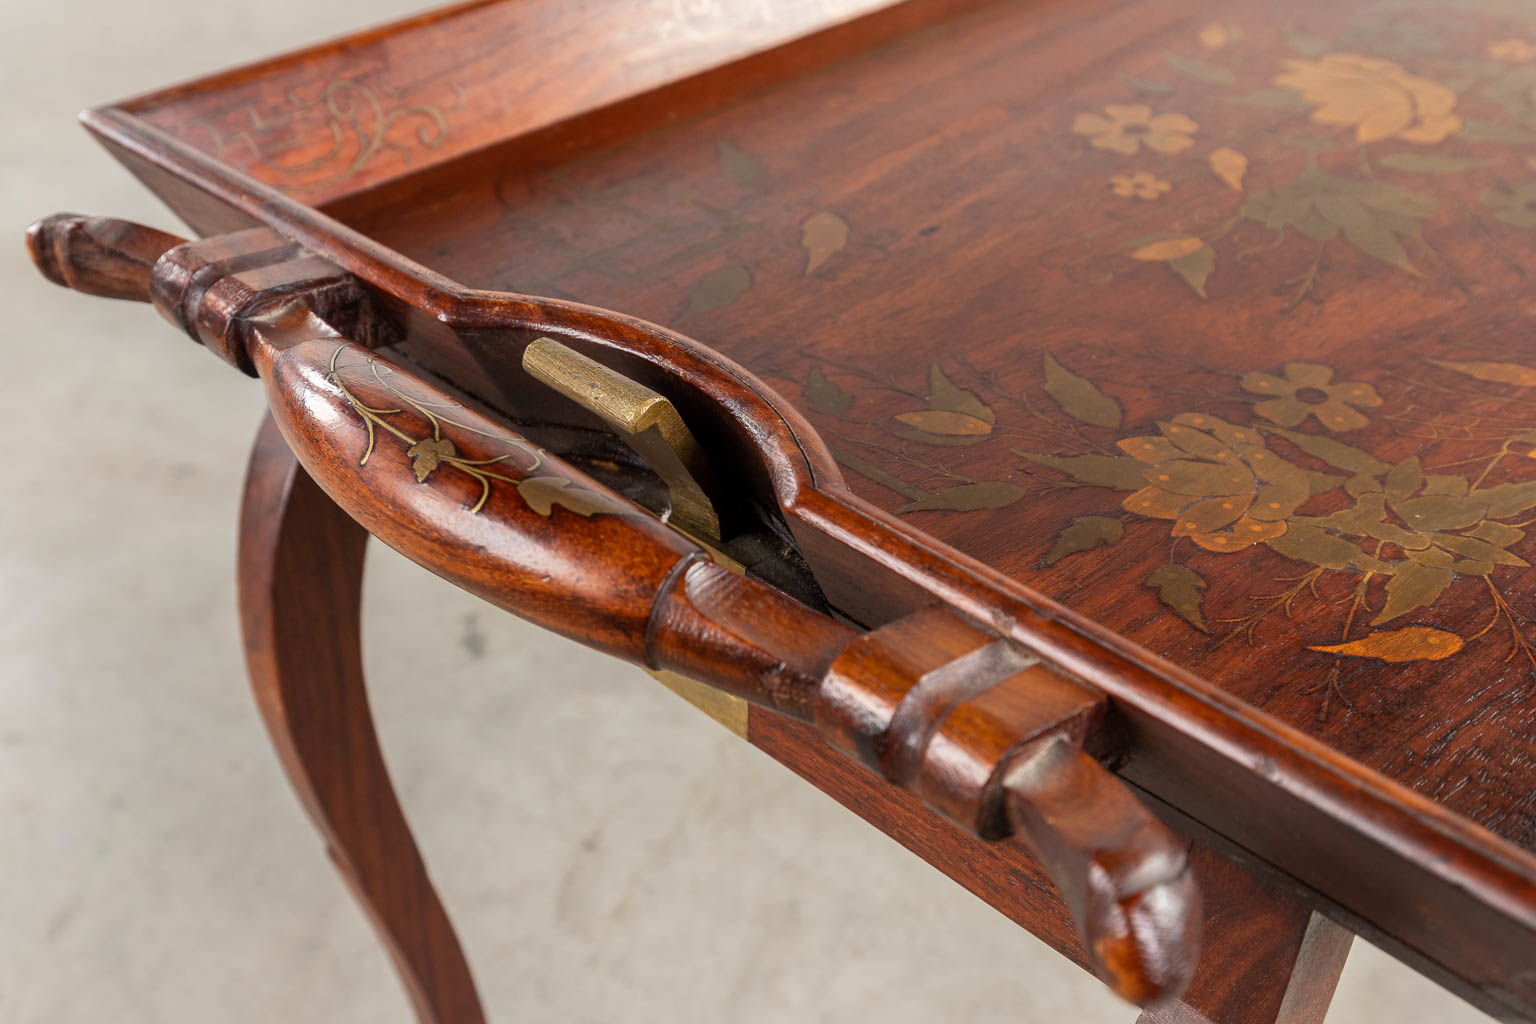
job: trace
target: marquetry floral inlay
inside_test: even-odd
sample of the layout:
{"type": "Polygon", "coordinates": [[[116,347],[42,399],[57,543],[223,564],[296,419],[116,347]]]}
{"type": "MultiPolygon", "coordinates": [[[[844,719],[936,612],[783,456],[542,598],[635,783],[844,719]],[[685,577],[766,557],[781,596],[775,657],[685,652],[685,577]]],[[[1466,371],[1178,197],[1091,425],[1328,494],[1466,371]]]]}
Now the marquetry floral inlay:
{"type": "Polygon", "coordinates": [[[1241,377],[1241,388],[1254,394],[1275,396],[1255,404],[1254,411],[1265,418],[1282,426],[1293,427],[1312,417],[1332,432],[1352,430],[1366,426],[1369,421],[1358,409],[1379,407],[1383,402],[1372,385],[1360,381],[1333,382],[1333,369],[1319,364],[1292,361],[1283,368],[1283,376],[1261,371],[1251,372],[1241,377]]]}
{"type": "Polygon", "coordinates": [[[1193,136],[1198,130],[1198,124],[1181,113],[1153,113],[1150,107],[1143,105],[1106,105],[1101,113],[1082,113],[1077,116],[1071,128],[1075,133],[1089,137],[1091,146],[1128,155],[1136,153],[1143,145],[1160,153],[1171,154],[1190,148],[1194,143],[1193,136]]]}
{"type": "Polygon", "coordinates": [[[479,496],[469,507],[470,514],[480,513],[491,499],[494,484],[511,485],[529,508],[541,516],[551,516],[555,504],[584,517],[595,514],[642,515],[639,510],[599,492],[584,488],[565,477],[540,473],[545,453],[521,439],[503,433],[481,430],[457,418],[462,409],[457,404],[431,400],[395,383],[393,371],[369,357],[362,366],[340,364],[342,355],[357,350],[339,344],[330,357],[327,380],[336,387],[367,428],[367,441],[357,465],[367,466],[377,447],[380,430],[403,444],[417,483],[425,484],[445,466],[471,479],[480,486],[479,496]],[[480,437],[508,451],[483,459],[465,458],[449,434],[449,430],[480,437]],[[370,404],[358,392],[362,386],[381,395],[370,404]],[[417,436],[416,420],[431,430],[428,436],[417,436]]]}
{"type": "MultiPolygon", "coordinates": [[[[1529,567],[1521,549],[1536,512],[1536,480],[1517,468],[1536,456],[1536,395],[1467,390],[1457,379],[1508,389],[1536,389],[1536,366],[1492,361],[1429,361],[1442,380],[1415,382],[1426,394],[1462,391],[1480,404],[1515,401],[1503,417],[1472,413],[1455,428],[1401,398],[1387,403],[1371,382],[1340,377],[1330,365],[1302,361],[1236,374],[1226,394],[1217,389],[1196,406],[1127,430],[1124,401],[1053,353],[1040,358],[1036,394],[1002,387],[995,376],[961,362],[979,386],[964,386],[938,366],[929,367],[925,407],[895,412],[884,421],[859,419],[869,400],[846,387],[862,377],[845,369],[814,369],[802,392],[811,408],[840,422],[882,425],[894,440],[936,446],[986,444],[1003,437],[1025,439],[1026,448],[1013,448],[1028,479],[968,479],[951,460],[922,460],[905,447],[829,431],[843,466],[911,499],[898,512],[962,512],[1002,508],[1066,486],[1110,491],[1099,508],[1066,521],[1042,552],[1042,566],[1128,541],[1138,521],[1161,526],[1169,556],[1142,581],[1159,602],[1201,633],[1253,642],[1260,626],[1275,612],[1290,618],[1301,602],[1314,602],[1308,623],[1337,619],[1334,633],[1303,640],[1304,647],[1334,660],[1320,686],[1325,702],[1340,697],[1340,659],[1367,658],[1390,662],[1444,659],[1503,626],[1517,655],[1536,673],[1536,652],[1499,585],[1501,572],[1529,567]],[[1276,577],[1278,590],[1249,593],[1249,609],[1214,615],[1206,606],[1210,557],[1244,559],[1266,549],[1296,566],[1276,577]],[[1456,586],[1480,589],[1488,607],[1485,625],[1436,621],[1435,606],[1445,592],[1456,586]],[[1356,434],[1379,437],[1382,426],[1423,432],[1418,450],[1385,458],[1369,443],[1349,443],[1356,434]],[[1471,444],[1471,456],[1429,456],[1436,440],[1471,444]],[[1013,403],[1019,414],[1007,423],[983,392],[1013,403]],[[918,474],[943,483],[932,491],[915,483],[918,474]],[[1217,416],[1207,402],[1229,403],[1217,416]]],[[[867,383],[886,393],[903,390],[896,379],[869,377],[867,383]]]]}
{"type": "Polygon", "coordinates": [[[1461,118],[1453,113],[1458,98],[1454,92],[1432,79],[1408,73],[1396,62],[1349,53],[1330,53],[1316,60],[1287,59],[1285,72],[1274,79],[1275,84],[1298,90],[1305,102],[1317,105],[1310,118],[1322,124],[1354,127],[1357,141],[1364,143],[1393,138],[1420,144],[1438,143],[1462,128],[1461,118]]]}
{"type": "Polygon", "coordinates": [[[1173,187],[1170,183],[1149,172],[1137,172],[1125,174],[1118,174],[1110,176],[1109,183],[1112,191],[1115,195],[1128,198],[1134,197],[1146,200],[1153,200],[1169,191],[1173,187]]]}
{"type": "MultiPolygon", "coordinates": [[[[1145,264],[1162,264],[1202,299],[1233,295],[1252,305],[1277,297],[1281,314],[1317,303],[1390,267],[1469,297],[1495,262],[1509,266],[1521,261],[1488,222],[1536,228],[1536,184],[1528,180],[1536,138],[1536,43],[1522,37],[1447,31],[1451,18],[1428,11],[1434,0],[1399,9],[1344,13],[1327,36],[1282,25],[1278,39],[1293,52],[1280,56],[1234,24],[1208,24],[1137,69],[1094,90],[1110,101],[1094,112],[1070,102],[1060,114],[1079,143],[1084,181],[1110,180],[1109,195],[1160,201],[1142,218],[1106,203],[1101,227],[1075,230],[1048,251],[1048,261],[1064,268],[1072,280],[1101,286],[1120,277],[1146,279],[1145,264]],[[1441,251],[1448,240],[1471,233],[1482,248],[1441,251]],[[1115,165],[1134,154],[1148,165],[1131,172],[1115,165]],[[1284,268],[1268,282],[1253,279],[1265,269],[1284,268]]],[[[1488,17],[1536,26],[1523,5],[1499,3],[1488,17]]],[[[1098,207],[1106,192],[1081,197],[1083,208],[1098,207]]]]}

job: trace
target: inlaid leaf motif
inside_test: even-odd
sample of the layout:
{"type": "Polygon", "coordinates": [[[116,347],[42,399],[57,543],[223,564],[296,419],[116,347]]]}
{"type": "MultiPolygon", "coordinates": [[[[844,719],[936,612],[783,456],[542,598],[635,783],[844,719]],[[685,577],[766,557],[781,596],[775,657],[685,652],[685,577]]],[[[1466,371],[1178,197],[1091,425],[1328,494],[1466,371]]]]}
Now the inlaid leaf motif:
{"type": "Polygon", "coordinates": [[[1004,481],[986,481],[945,488],[925,496],[897,510],[902,513],[933,510],[970,511],[1002,508],[1012,504],[1028,493],[1026,489],[1004,481]]]}
{"type": "Polygon", "coordinates": [[[1499,122],[1477,119],[1464,119],[1460,135],[1469,140],[1503,144],[1526,145],[1536,143],[1536,135],[1518,128],[1499,122]]]}
{"type": "Polygon", "coordinates": [[[1043,357],[1044,390],[1066,413],[1087,424],[1109,428],[1119,427],[1123,419],[1123,411],[1118,401],[1103,392],[1089,380],[1070,371],[1051,354],[1047,352],[1043,357]]]}
{"type": "Polygon", "coordinates": [[[1423,493],[1427,495],[1439,495],[1462,496],[1467,494],[1469,485],[1467,480],[1463,477],[1446,474],[1429,474],[1424,477],[1423,493]]]}
{"type": "Polygon", "coordinates": [[[1400,153],[1386,156],[1379,159],[1378,163],[1395,170],[1412,173],[1433,174],[1454,173],[1490,164],[1490,160],[1460,158],[1430,154],[1400,153]]]}
{"type": "Polygon", "coordinates": [[[1401,566],[1387,582],[1387,600],[1381,611],[1372,621],[1372,625],[1381,625],[1417,608],[1431,605],[1452,581],[1453,574],[1451,569],[1409,561],[1401,566]]]}
{"type": "Polygon", "coordinates": [[[1175,91],[1173,86],[1163,81],[1134,76],[1125,76],[1124,81],[1139,92],[1150,95],[1166,95],[1171,94],[1175,91]]]}
{"type": "Polygon", "coordinates": [[[1475,495],[1486,503],[1485,516],[1494,519],[1504,518],[1524,512],[1536,506],[1536,482],[1505,484],[1479,490],[1475,495]]]}
{"type": "Polygon", "coordinates": [[[846,414],[853,405],[854,397],[843,390],[826,376],[819,366],[813,366],[808,374],[802,393],[809,408],[825,415],[840,417],[846,414]]]}
{"type": "Polygon", "coordinates": [[[1421,273],[1411,262],[1404,247],[1396,235],[1387,229],[1371,225],[1364,225],[1344,229],[1345,238],[1366,254],[1416,276],[1421,273]]]}
{"type": "Polygon", "coordinates": [[[1381,476],[1391,468],[1388,464],[1360,449],[1329,437],[1274,427],[1267,430],[1284,438],[1305,452],[1339,469],[1372,477],[1381,476]]]}
{"type": "MultiPolygon", "coordinates": [[[[1309,485],[1309,493],[1313,495],[1324,493],[1342,484],[1346,486],[1346,492],[1353,496],[1357,496],[1354,492],[1348,491],[1348,486],[1358,477],[1346,477],[1314,470],[1305,470],[1309,485]]],[[[1366,483],[1375,484],[1371,478],[1365,476],[1366,483]]]]}
{"type": "Polygon", "coordinates": [[[901,436],[926,443],[940,445],[972,444],[984,439],[991,434],[996,418],[996,413],[974,393],[954,384],[937,364],[932,364],[929,373],[928,409],[896,414],[897,431],[901,436]]]}
{"type": "Polygon", "coordinates": [[[1242,153],[1228,147],[1222,147],[1215,150],[1210,154],[1209,163],[1214,174],[1233,189],[1239,191],[1243,191],[1243,181],[1248,165],[1248,160],[1242,153]]]}
{"type": "Polygon", "coordinates": [[[901,423],[930,434],[952,437],[981,437],[991,433],[991,424],[971,415],[943,410],[924,410],[897,414],[894,418],[901,423]]]}
{"type": "Polygon", "coordinates": [[[1207,584],[1204,578],[1188,567],[1180,564],[1170,563],[1159,567],[1146,578],[1145,585],[1156,590],[1160,602],[1174,611],[1201,632],[1209,632],[1203,613],[1203,592],[1207,584]]]}
{"type": "Polygon", "coordinates": [[[1135,458],[1097,455],[1065,456],[1054,456],[1025,452],[1017,452],[1024,458],[1062,473],[1083,484],[1132,491],[1141,489],[1147,482],[1144,474],[1145,464],[1135,458]]]}
{"type": "Polygon", "coordinates": [[[1493,362],[1461,362],[1437,360],[1428,360],[1432,364],[1448,370],[1466,375],[1480,381],[1509,384],[1525,387],[1536,386],[1536,368],[1511,363],[1493,362]]]}
{"type": "Polygon", "coordinates": [[[1165,52],[1165,58],[1170,66],[1184,75],[1197,80],[1219,84],[1228,84],[1236,80],[1234,74],[1230,71],[1178,53],[1170,50],[1165,52]]]}
{"type": "Polygon", "coordinates": [[[955,385],[937,364],[931,364],[929,374],[929,403],[931,408],[970,416],[981,420],[988,424],[995,423],[995,412],[974,393],[955,385]]]}
{"type": "Polygon", "coordinates": [[[1329,41],[1296,29],[1288,29],[1286,33],[1287,40],[1293,49],[1303,57],[1318,57],[1330,51],[1333,47],[1329,41]]]}
{"type": "Polygon", "coordinates": [[[1131,258],[1140,261],[1169,261],[1189,255],[1204,247],[1205,243],[1201,239],[1194,237],[1182,237],[1153,242],[1140,247],[1130,253],[1131,258]]]}
{"type": "Polygon", "coordinates": [[[456,450],[452,441],[447,438],[428,438],[416,442],[407,449],[407,456],[411,458],[415,477],[418,483],[424,482],[430,474],[438,468],[443,458],[450,458],[456,455],[456,450]]]}
{"type": "Polygon", "coordinates": [[[541,516],[550,517],[556,504],[586,518],[598,513],[619,514],[628,510],[616,506],[603,496],[573,485],[571,481],[563,477],[545,476],[534,476],[519,481],[516,486],[520,495],[529,508],[541,516]]]}
{"type": "Polygon", "coordinates": [[[1376,632],[1357,640],[1335,645],[1309,646],[1310,651],[1376,659],[1391,663],[1397,663],[1420,660],[1441,660],[1460,651],[1464,643],[1461,637],[1453,633],[1428,627],[1414,626],[1388,631],[1376,632]]]}
{"type": "Polygon", "coordinates": [[[1386,475],[1383,482],[1387,499],[1395,503],[1400,502],[1417,493],[1424,483],[1424,476],[1418,456],[1411,456],[1393,467],[1386,475]]]}
{"type": "Polygon", "coordinates": [[[1091,515],[1074,518],[1058,535],[1053,546],[1044,559],[1045,566],[1051,566],[1067,555],[1117,543],[1122,539],[1124,528],[1121,520],[1111,517],[1091,515]]]}
{"type": "Polygon", "coordinates": [[[1392,508],[1408,526],[1416,530],[1427,531],[1459,530],[1473,525],[1485,518],[1487,511],[1486,499],[1476,496],[1462,498],[1446,495],[1427,495],[1393,503],[1392,508]]]}
{"type": "Polygon", "coordinates": [[[717,142],[717,152],[720,168],[727,178],[740,185],[751,188],[759,187],[765,182],[767,175],[766,167],[759,158],[724,140],[717,142]]]}
{"type": "Polygon", "coordinates": [[[1305,106],[1305,101],[1299,93],[1293,90],[1284,88],[1264,88],[1240,96],[1232,97],[1228,101],[1246,105],[1269,108],[1295,108],[1305,106]]]}
{"type": "Polygon", "coordinates": [[[827,210],[821,210],[809,216],[802,224],[802,245],[807,253],[807,263],[803,273],[810,274],[846,245],[849,235],[849,226],[842,218],[827,210]]]}
{"type": "Polygon", "coordinates": [[[677,323],[681,324],[698,316],[726,306],[741,296],[753,282],[750,273],[745,267],[738,264],[728,264],[704,275],[695,286],[677,323]]]}
{"type": "Polygon", "coordinates": [[[1168,261],[1168,267],[1185,280],[1200,298],[1207,298],[1206,282],[1216,265],[1216,252],[1212,247],[1205,245],[1190,254],[1168,261]]]}
{"type": "Polygon", "coordinates": [[[1311,164],[1297,178],[1280,188],[1252,193],[1238,212],[1272,229],[1291,228],[1314,240],[1324,241],[1341,234],[1362,252],[1417,275],[1402,246],[1401,239],[1419,234],[1422,221],[1434,212],[1438,204],[1433,197],[1393,184],[1372,179],[1354,179],[1333,175],[1311,164]]]}
{"type": "Polygon", "coordinates": [[[1326,569],[1366,571],[1392,573],[1392,566],[1368,554],[1354,543],[1316,527],[1295,525],[1294,521],[1284,534],[1266,541],[1267,545],[1282,555],[1326,569]]]}
{"type": "Polygon", "coordinates": [[[1475,537],[1506,548],[1524,538],[1525,534],[1524,530],[1501,523],[1485,521],[1472,530],[1468,531],[1468,536],[1475,537]]]}
{"type": "Polygon", "coordinates": [[[1431,536],[1432,542],[1469,560],[1522,567],[1529,566],[1528,562],[1495,544],[1469,535],[1443,534],[1438,533],[1431,536]]]}

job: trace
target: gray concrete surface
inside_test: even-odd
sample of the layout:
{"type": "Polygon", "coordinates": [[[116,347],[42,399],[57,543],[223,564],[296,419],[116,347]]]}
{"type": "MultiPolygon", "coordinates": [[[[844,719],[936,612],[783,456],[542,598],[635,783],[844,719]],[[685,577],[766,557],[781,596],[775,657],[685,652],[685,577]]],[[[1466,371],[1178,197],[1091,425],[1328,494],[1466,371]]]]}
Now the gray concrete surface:
{"type": "MultiPolygon", "coordinates": [[[[177,230],[176,222],[72,123],[76,110],[409,12],[413,1],[6,2],[0,42],[0,300],[0,366],[0,1020],[14,1024],[77,1022],[406,1022],[410,1015],[384,956],[332,873],[269,751],[243,682],[231,583],[237,498],[248,442],[261,410],[256,389],[164,326],[149,308],[83,298],[46,285],[25,262],[19,233],[32,218],[59,210],[112,214],[177,230]]],[[[376,706],[393,771],[498,1021],[783,1021],[1129,1022],[1135,1014],[1022,931],[637,673],[493,613],[386,551],[370,562],[366,635],[376,706]]],[[[1452,1024],[1486,1019],[1368,946],[1358,942],[1329,1021],[1452,1024]]]]}

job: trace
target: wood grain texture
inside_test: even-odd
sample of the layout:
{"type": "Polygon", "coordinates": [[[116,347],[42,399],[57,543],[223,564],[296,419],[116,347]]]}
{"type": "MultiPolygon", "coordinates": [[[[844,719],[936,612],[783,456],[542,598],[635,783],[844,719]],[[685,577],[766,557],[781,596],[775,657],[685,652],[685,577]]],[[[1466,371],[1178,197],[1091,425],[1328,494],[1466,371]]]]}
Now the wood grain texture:
{"type": "MultiPolygon", "coordinates": [[[[1049,673],[998,636],[937,607],[864,635],[723,564],[696,543],[575,468],[387,359],[340,336],[321,314],[380,336],[366,294],[338,267],[259,228],[191,243],[169,238],[140,294],[197,341],[265,385],[272,422],[307,473],[358,524],[419,564],[510,612],[654,671],[676,673],[790,717],[814,720],[847,751],[880,766],[889,781],[921,795],[934,809],[990,841],[1017,834],[1032,846],[1063,886],[1096,972],[1120,995],[1144,1007],[1171,1002],[1187,985],[1199,955],[1199,894],[1188,873],[1182,844],[1083,748],[1114,749],[1103,733],[1103,696],[1049,673]]],[[[28,232],[32,250],[67,265],[77,251],[83,268],[59,276],[92,281],[102,274],[100,247],[72,230],[73,221],[53,217],[28,232]]],[[[100,225],[117,236],[141,241],[146,234],[132,225],[100,225]]],[[[354,726],[372,735],[364,706],[349,709],[354,726]]],[[[141,254],[127,251],[119,258],[137,272],[141,254]]],[[[302,726],[283,718],[279,740],[302,726]]],[[[271,673],[258,657],[252,672],[260,680],[271,673]]],[[[414,985],[414,961],[406,960],[402,973],[414,985]]],[[[259,561],[264,533],[252,526],[259,561]]],[[[258,601],[254,629],[266,628],[258,601]]]]}
{"type": "Polygon", "coordinates": [[[270,737],[294,788],[323,839],[331,859],[374,925],[423,1024],[475,1024],[485,1021],[469,967],[416,846],[390,780],[375,733],[363,675],[359,621],[366,533],[325,495],[301,469],[269,419],[264,421],[251,457],[241,515],[239,567],[240,611],[251,683],[270,737]]]}
{"type": "MultiPolygon", "coordinates": [[[[1525,547],[1484,549],[1456,513],[1427,519],[1452,547],[1418,549],[1445,565],[1420,565],[1377,537],[1303,531],[1300,522],[1355,508],[1340,459],[1385,469],[1416,459],[1425,474],[1493,485],[1530,483],[1521,443],[1528,391],[1445,368],[1471,359],[1523,362],[1510,343],[1522,306],[1528,245],[1496,182],[1522,173],[1518,150],[1462,132],[1430,147],[1390,138],[1357,150],[1350,135],[1315,123],[1303,91],[1275,86],[1291,62],[1314,67],[1286,41],[1294,22],[1366,45],[1372,5],[1330,5],[1327,18],[1228,3],[1221,18],[1244,27],[1243,41],[1209,51],[1180,4],[1121,4],[1092,18],[1005,2],[701,119],[549,171],[488,167],[447,189],[432,175],[406,180],[341,211],[366,232],[468,284],[575,299],[682,328],[802,399],[813,372],[830,383],[807,413],[833,444],[881,473],[848,475],[854,491],[998,570],[1060,600],[1298,728],[1527,846],[1536,840],[1530,785],[1503,785],[1531,764],[1533,662],[1518,599],[1530,586],[1525,547]],[[1166,441],[1157,423],[1204,415],[1192,438],[1226,422],[1310,484],[1280,503],[1281,520],[1239,520],[1246,529],[1289,520],[1290,538],[1212,551],[1175,521],[1125,507],[1148,482],[1123,446],[1166,441]],[[1331,238],[1316,242],[1268,211],[1282,202],[1348,217],[1399,208],[1412,273],[1353,244],[1332,222],[1301,225],[1331,238]],[[1074,125],[1108,123],[1105,105],[1168,112],[1199,126],[1177,154],[1104,150],[1074,125]],[[1179,223],[1194,220],[1224,255],[1202,298],[1164,260],[1132,258],[1123,241],[1179,223]],[[1404,627],[1442,630],[1455,655],[1393,662],[1328,649],[1404,627]],[[1049,395],[1048,364],[1094,387],[1123,417],[1113,428],[1077,419],[1049,395]],[[997,419],[969,421],[981,434],[946,434],[932,393],[932,366],[997,419]],[[830,210],[851,229],[844,248],[808,275],[801,225],[830,210]],[[1044,563],[1064,530],[1088,517],[1114,519],[1126,540],[1044,563]],[[1111,180],[1153,161],[1180,189],[1147,201],[1114,193],[1111,180]],[[752,284],[729,302],[688,317],[697,290],[735,266],[752,284]],[[1320,245],[1326,303],[1273,294],[1292,274],[1305,276],[1320,245]],[[1207,157],[1221,147],[1247,154],[1246,193],[1213,174],[1207,157]],[[1380,623],[1397,582],[1435,598],[1380,623]],[[756,165],[754,183],[741,184],[719,155],[722,144],[756,165]],[[1104,453],[1120,461],[1126,483],[1070,461],[1104,453]],[[1288,365],[1327,367],[1323,391],[1286,374],[1288,365]],[[1344,557],[1375,569],[1349,614],[1363,571],[1328,568],[1344,557]],[[1316,400],[1329,422],[1366,425],[1332,432],[1295,393],[1316,400]],[[1314,439],[1342,443],[1358,453],[1310,454],[1314,439]],[[1370,180],[1354,174],[1361,157],[1387,161],[1370,180]],[[1508,561],[1490,572],[1457,548],[1508,561]],[[1126,78],[1162,83],[1169,93],[1140,93],[1126,78]],[[1106,39],[1138,39],[1127,54],[1103,49],[1106,39]],[[1191,61],[1232,82],[1190,78],[1191,61]],[[958,285],[933,266],[966,267],[958,285]],[[513,216],[512,235],[481,229],[513,216]],[[904,368],[884,361],[899,338],[904,368]],[[879,115],[902,102],[902,119],[879,115]]],[[[1418,21],[1470,33],[1459,58],[1485,60],[1486,43],[1517,24],[1427,13],[1418,21]]],[[[1504,115],[1497,103],[1477,93],[1459,102],[1468,123],[1504,115]]],[[[1516,497],[1489,535],[1523,521],[1516,497]]],[[[1387,506],[1379,533],[1414,525],[1387,506]]],[[[1143,497],[1168,511],[1190,506],[1155,490],[1143,497]]]]}
{"type": "Polygon", "coordinates": [[[889,0],[791,0],[770,5],[668,0],[605,0],[576,9],[558,0],[488,3],[479,0],[413,19],[408,39],[385,27],[348,40],[347,45],[326,44],[221,74],[216,100],[202,87],[161,91],[125,105],[158,127],[273,186],[317,204],[475,151],[489,130],[499,137],[538,135],[566,150],[579,149],[747,90],[755,77],[767,81],[790,68],[806,68],[868,43],[870,35],[906,29],[980,0],[925,0],[920,4],[896,4],[889,0]],[[651,102],[656,90],[680,82],[664,106],[651,102]],[[755,76],[742,73],[749,58],[762,65],[755,76]],[[857,32],[838,32],[835,25],[858,22],[857,32]],[[817,37],[810,46],[794,46],[808,35],[817,37]]]}
{"type": "MultiPolygon", "coordinates": [[[[1244,868],[1196,843],[1189,856],[1202,882],[1204,949],[1193,979],[1179,1001],[1147,1012],[1141,1020],[1150,1024],[1321,1024],[1351,938],[1348,932],[1314,915],[1302,898],[1258,879],[1244,868]]],[[[809,727],[760,711],[749,713],[749,741],[911,851],[931,863],[981,900],[1027,929],[1069,959],[1087,968],[1087,955],[1064,900],[1039,863],[1020,844],[984,843],[936,815],[908,793],[880,784],[878,776],[841,757],[809,727]]]]}
{"type": "Polygon", "coordinates": [[[1532,924],[1524,897],[1536,872],[1525,856],[1506,849],[1489,856],[1490,836],[1429,801],[1409,796],[1322,745],[1252,712],[1209,685],[950,549],[940,549],[842,491],[838,474],[807,423],[735,366],[672,333],[557,301],[521,299],[457,290],[451,281],[400,259],[367,238],[253,183],[231,181],[217,164],[125,115],[102,111],[90,123],[154,183],[179,178],[164,194],[196,219],[222,206],[219,223],[259,217],[358,273],[405,330],[414,356],[497,407],[538,406],[539,396],[517,386],[518,342],[550,332],[670,396],[692,423],[704,424],[711,456],[741,466],[748,495],[779,504],[833,600],[849,613],[877,623],[934,600],[959,603],[971,614],[1007,624],[1022,644],[1109,692],[1132,724],[1134,756],[1125,770],[1150,789],[1339,903],[1429,961],[1487,1006],[1518,1005],[1532,924]],[[1314,854],[1323,836],[1348,856],[1320,859],[1314,854]],[[1459,923],[1453,933],[1422,926],[1428,918],[1459,923]],[[1384,856],[1386,869],[1360,874],[1384,856]]]}
{"type": "MultiPolygon", "coordinates": [[[[739,468],[743,504],[777,509],[834,607],[871,627],[940,601],[1007,634],[1055,668],[1109,694],[1129,733],[1125,775],[1459,976],[1503,1013],[1532,1013],[1533,859],[1473,824],[1530,847],[1531,742],[1522,509],[1529,480],[1519,318],[1529,302],[1520,41],[1530,14],[1518,5],[1259,4],[998,2],[817,70],[754,89],[719,108],[573,159],[548,135],[507,136],[492,122],[474,141],[484,152],[333,199],[341,226],[123,111],[96,111],[87,123],[198,227],[264,222],[360,276],[417,360],[505,414],[550,410],[515,367],[523,344],[548,332],[672,397],[718,462],[739,468]],[[744,365],[792,396],[832,443],[749,376],[744,365]],[[531,300],[468,291],[453,280],[554,296],[531,300]],[[710,349],[633,318],[681,326],[710,349]],[[844,491],[834,450],[858,496],[844,491]]],[[[652,109],[699,114],[697,91],[658,87],[652,109]]],[[[434,22],[392,30],[402,69],[434,22]]]]}
{"type": "Polygon", "coordinates": [[[1265,899],[1253,899],[1252,890],[1258,884],[1245,869],[1196,842],[1190,852],[1191,868],[1202,878],[1206,904],[1205,929],[1207,947],[1221,964],[1221,970],[1200,972],[1177,1005],[1144,1011],[1137,1024],[1190,1024],[1256,1022],[1267,1024],[1323,1024],[1354,936],[1348,930],[1319,915],[1293,893],[1268,888],[1265,899]]]}

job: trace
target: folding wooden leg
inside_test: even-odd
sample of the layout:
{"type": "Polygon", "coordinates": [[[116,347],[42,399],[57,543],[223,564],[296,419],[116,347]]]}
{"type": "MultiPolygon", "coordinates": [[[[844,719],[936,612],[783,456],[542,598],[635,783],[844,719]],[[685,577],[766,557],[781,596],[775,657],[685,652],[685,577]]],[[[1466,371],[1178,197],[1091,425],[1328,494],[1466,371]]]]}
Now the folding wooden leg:
{"type": "Polygon", "coordinates": [[[327,844],[330,855],[382,938],[423,1024],[482,1024],[484,1016],[463,951],[429,878],[387,774],[372,721],[362,672],[359,613],[366,533],[341,512],[298,465],[269,418],[258,435],[248,471],[240,527],[239,574],[240,611],[249,673],[262,715],[291,782],[327,844]]]}
{"type": "Polygon", "coordinates": [[[1241,866],[1197,843],[1191,849],[1191,864],[1201,882],[1206,912],[1202,959],[1193,980],[1180,1002],[1141,1014],[1136,1024],[1322,1024],[1354,937],[1350,931],[1313,912],[1294,895],[1263,882],[1241,866]]]}

